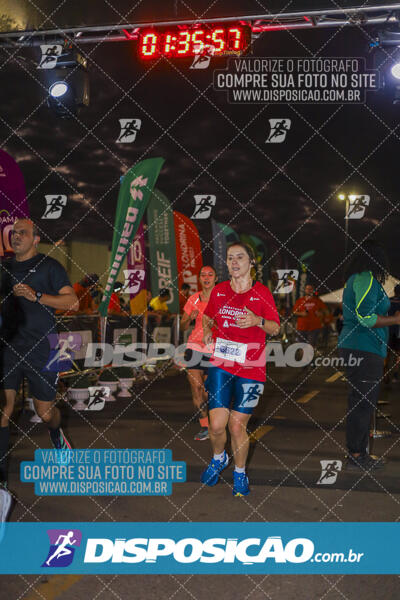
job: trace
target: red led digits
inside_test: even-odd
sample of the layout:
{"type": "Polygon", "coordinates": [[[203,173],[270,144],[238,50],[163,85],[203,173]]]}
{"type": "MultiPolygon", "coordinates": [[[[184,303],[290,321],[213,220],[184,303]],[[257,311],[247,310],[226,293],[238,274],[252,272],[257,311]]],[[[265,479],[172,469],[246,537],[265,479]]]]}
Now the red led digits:
{"type": "Polygon", "coordinates": [[[209,46],[213,47],[213,54],[219,56],[231,53],[236,54],[242,53],[250,40],[250,29],[245,26],[236,26],[226,27],[222,25],[208,28],[194,29],[193,28],[183,29],[178,28],[168,30],[162,29],[158,30],[144,31],[140,34],[139,52],[140,57],[144,59],[152,59],[164,56],[169,58],[190,57],[203,53],[209,46]]]}
{"type": "Polygon", "coordinates": [[[230,28],[228,31],[228,46],[230,50],[241,50],[242,48],[241,42],[242,40],[242,30],[238,28],[230,28]]]}
{"type": "Polygon", "coordinates": [[[201,54],[203,51],[205,46],[204,41],[200,38],[203,38],[205,34],[205,30],[196,30],[191,36],[192,45],[192,49],[191,49],[193,54],[201,54]]]}
{"type": "Polygon", "coordinates": [[[224,38],[226,32],[223,28],[219,28],[212,31],[211,40],[212,38],[213,45],[215,49],[213,54],[219,54],[223,52],[226,48],[226,43],[224,38]]]}
{"type": "Polygon", "coordinates": [[[158,44],[158,35],[154,33],[149,33],[147,32],[141,36],[140,41],[140,55],[144,58],[153,58],[157,57],[159,53],[157,48],[158,44]]]}
{"type": "Polygon", "coordinates": [[[169,55],[175,48],[173,42],[176,40],[172,39],[175,37],[171,34],[167,34],[165,35],[164,46],[164,52],[163,52],[165,55],[169,55]]]}
{"type": "Polygon", "coordinates": [[[188,30],[184,30],[179,32],[179,40],[177,46],[177,55],[180,56],[186,56],[190,54],[190,49],[191,35],[189,31],[188,30]]]}

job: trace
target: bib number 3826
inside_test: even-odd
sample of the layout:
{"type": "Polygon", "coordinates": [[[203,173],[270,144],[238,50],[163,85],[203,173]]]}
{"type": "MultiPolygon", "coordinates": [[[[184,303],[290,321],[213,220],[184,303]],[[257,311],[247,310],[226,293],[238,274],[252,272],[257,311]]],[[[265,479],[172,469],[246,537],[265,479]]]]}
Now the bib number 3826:
{"type": "Polygon", "coordinates": [[[247,344],[227,340],[220,338],[216,339],[214,354],[215,357],[225,359],[231,361],[237,362],[241,364],[245,363],[247,348],[247,344]]]}

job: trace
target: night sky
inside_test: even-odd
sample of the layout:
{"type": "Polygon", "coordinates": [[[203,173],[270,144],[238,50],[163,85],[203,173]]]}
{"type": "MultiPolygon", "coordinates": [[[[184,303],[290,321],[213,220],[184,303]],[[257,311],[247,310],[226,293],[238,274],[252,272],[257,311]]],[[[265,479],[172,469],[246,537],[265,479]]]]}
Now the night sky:
{"type": "MultiPolygon", "coordinates": [[[[394,106],[386,92],[367,92],[367,103],[359,105],[325,105],[229,104],[224,92],[213,91],[213,70],[225,68],[227,58],[214,59],[209,69],[202,71],[189,70],[191,59],[142,63],[137,56],[137,42],[82,45],[90,64],[91,103],[75,120],[58,120],[46,106],[45,93],[36,71],[37,49],[1,49],[0,87],[1,91],[0,124],[1,147],[15,158],[24,173],[32,217],[45,227],[49,239],[112,240],[113,222],[120,177],[130,166],[147,157],[162,156],[166,161],[157,184],[178,210],[191,217],[194,205],[193,194],[216,194],[217,200],[212,214],[216,220],[230,225],[239,233],[252,233],[267,241],[272,267],[298,267],[297,259],[305,250],[316,249],[313,267],[314,281],[322,292],[339,287],[343,281],[341,263],[344,253],[344,206],[336,198],[340,191],[371,195],[371,203],[363,220],[350,220],[349,247],[371,235],[384,241],[389,255],[392,274],[400,278],[400,252],[398,240],[400,105],[394,106]],[[45,194],[67,194],[68,203],[60,221],[41,221],[45,194]],[[281,144],[266,144],[270,118],[289,118],[292,122],[286,141],[281,144]],[[142,125],[133,144],[118,144],[119,118],[140,118],[142,125]]],[[[253,45],[253,56],[339,56],[366,57],[374,29],[355,28],[270,32],[262,35],[253,45]]],[[[203,242],[210,242],[210,221],[197,221],[203,242]]]]}

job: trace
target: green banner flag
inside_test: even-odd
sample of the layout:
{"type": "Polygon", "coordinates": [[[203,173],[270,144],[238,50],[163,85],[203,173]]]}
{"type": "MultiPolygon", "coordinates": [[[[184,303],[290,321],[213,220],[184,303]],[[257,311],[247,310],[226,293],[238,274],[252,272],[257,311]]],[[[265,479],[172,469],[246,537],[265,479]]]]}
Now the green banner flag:
{"type": "Polygon", "coordinates": [[[161,288],[169,288],[171,297],[168,302],[169,310],[173,313],[179,313],[179,297],[177,264],[173,210],[167,197],[157,189],[154,189],[148,204],[147,211],[147,216],[150,262],[151,293],[153,297],[158,296],[159,292],[161,288]]]}
{"type": "Polygon", "coordinates": [[[153,158],[142,161],[130,169],[123,178],[120,188],[115,218],[111,257],[110,269],[99,311],[102,316],[106,316],[114,284],[124,259],[131,245],[132,241],[140,223],[162,166],[164,162],[164,158],[153,158]]]}

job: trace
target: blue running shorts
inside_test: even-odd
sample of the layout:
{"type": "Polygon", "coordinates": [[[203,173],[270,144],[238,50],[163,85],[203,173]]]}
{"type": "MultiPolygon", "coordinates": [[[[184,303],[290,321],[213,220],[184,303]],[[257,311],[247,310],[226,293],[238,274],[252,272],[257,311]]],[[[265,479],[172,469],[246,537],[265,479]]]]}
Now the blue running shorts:
{"type": "Polygon", "coordinates": [[[252,414],[253,410],[258,404],[260,396],[264,388],[264,383],[254,380],[240,377],[232,374],[218,367],[214,367],[210,366],[208,370],[208,377],[205,383],[205,387],[208,392],[208,406],[209,410],[221,407],[234,410],[241,413],[252,414]]]}

